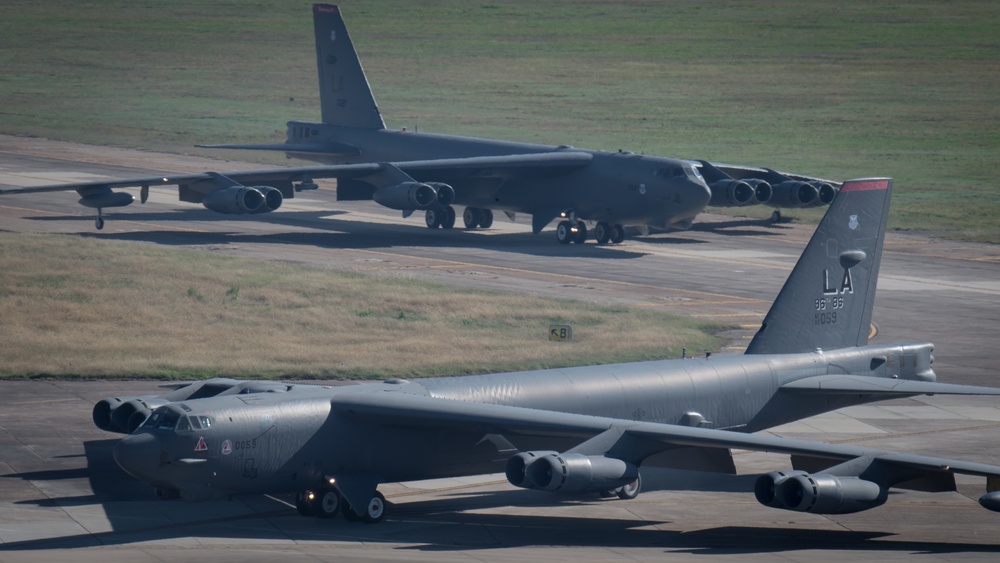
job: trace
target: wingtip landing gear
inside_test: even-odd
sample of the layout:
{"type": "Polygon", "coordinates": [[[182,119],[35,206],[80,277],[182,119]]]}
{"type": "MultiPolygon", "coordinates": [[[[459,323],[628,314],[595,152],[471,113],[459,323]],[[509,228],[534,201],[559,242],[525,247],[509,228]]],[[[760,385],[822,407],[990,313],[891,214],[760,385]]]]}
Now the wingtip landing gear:
{"type": "Polygon", "coordinates": [[[98,207],[98,214],[95,220],[95,228],[102,231],[105,225],[105,221],[102,214],[102,209],[98,207]]]}

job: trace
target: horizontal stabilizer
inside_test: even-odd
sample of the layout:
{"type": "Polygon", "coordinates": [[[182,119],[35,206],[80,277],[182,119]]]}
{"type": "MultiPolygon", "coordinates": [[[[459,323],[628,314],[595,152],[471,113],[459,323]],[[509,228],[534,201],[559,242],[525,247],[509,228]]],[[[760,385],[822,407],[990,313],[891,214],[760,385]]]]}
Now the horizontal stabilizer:
{"type": "Polygon", "coordinates": [[[894,379],[855,375],[822,375],[794,381],[781,386],[781,390],[805,394],[827,394],[831,395],[854,394],[901,395],[899,396],[940,394],[961,395],[1000,395],[1000,388],[961,385],[909,380],[894,379]]]}

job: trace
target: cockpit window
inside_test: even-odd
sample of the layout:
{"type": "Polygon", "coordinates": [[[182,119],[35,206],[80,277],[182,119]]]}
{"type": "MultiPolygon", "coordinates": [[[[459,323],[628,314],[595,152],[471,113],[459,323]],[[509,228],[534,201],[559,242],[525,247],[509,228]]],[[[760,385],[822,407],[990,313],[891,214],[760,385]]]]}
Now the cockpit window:
{"type": "Polygon", "coordinates": [[[175,429],[180,419],[182,418],[180,414],[166,407],[161,407],[153,411],[142,426],[148,428],[171,431],[175,429]]]}
{"type": "Polygon", "coordinates": [[[211,427],[211,421],[210,417],[206,416],[191,416],[187,418],[189,418],[191,427],[198,430],[205,430],[211,427]]]}
{"type": "Polygon", "coordinates": [[[185,432],[196,430],[206,430],[210,428],[212,424],[212,419],[208,416],[190,415],[192,416],[183,416],[179,413],[167,407],[161,407],[154,410],[151,415],[147,418],[141,427],[169,431],[185,432]]]}

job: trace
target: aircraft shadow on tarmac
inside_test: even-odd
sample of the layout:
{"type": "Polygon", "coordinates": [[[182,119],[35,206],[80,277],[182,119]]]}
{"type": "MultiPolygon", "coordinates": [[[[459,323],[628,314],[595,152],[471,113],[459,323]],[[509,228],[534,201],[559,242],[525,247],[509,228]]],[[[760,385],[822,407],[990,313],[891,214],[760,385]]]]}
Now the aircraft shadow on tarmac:
{"type": "MultiPolygon", "coordinates": [[[[481,234],[458,228],[450,230],[431,230],[422,225],[403,223],[386,225],[333,217],[330,211],[292,211],[264,216],[242,217],[221,217],[206,209],[180,212],[117,214],[117,220],[150,222],[148,231],[121,233],[91,232],[89,236],[110,240],[130,240],[172,245],[259,243],[294,244],[326,248],[374,249],[445,246],[449,248],[479,248],[549,257],[570,257],[575,256],[620,259],[638,258],[647,254],[619,247],[599,246],[592,242],[586,245],[561,245],[555,242],[553,234],[547,232],[537,235],[526,232],[481,234]],[[279,232],[255,234],[231,232],[173,231],[157,230],[155,223],[181,222],[188,223],[192,221],[265,223],[312,230],[308,232],[279,232]]],[[[56,221],[91,220],[85,216],[56,216],[32,217],[33,221],[56,221]]],[[[702,241],[678,237],[670,239],[673,244],[702,244],[702,241]]]]}
{"type": "MultiPolygon", "coordinates": [[[[544,492],[517,490],[444,493],[431,500],[390,504],[389,518],[380,525],[301,517],[287,501],[264,496],[242,497],[238,500],[201,503],[155,500],[149,487],[125,475],[113,462],[110,451],[117,439],[85,442],[87,466],[19,473],[7,476],[36,482],[89,478],[94,495],[22,501],[18,504],[66,508],[100,505],[111,531],[10,542],[0,546],[0,551],[39,551],[132,544],[188,538],[276,541],[364,541],[368,543],[413,544],[402,549],[430,552],[465,551],[542,545],[559,547],[654,548],[698,554],[762,554],[806,550],[869,551],[942,554],[965,552],[995,552],[997,546],[906,541],[873,541],[893,534],[877,531],[811,529],[801,522],[794,527],[724,526],[688,531],[660,529],[674,524],[670,519],[661,521],[621,516],[629,501],[602,499],[594,495],[579,497],[559,497],[544,492]],[[552,515],[551,509],[571,509],[575,505],[593,515],[589,517],[552,515]],[[528,515],[489,511],[504,508],[537,509],[548,514],[528,515]]],[[[643,473],[650,490],[746,491],[754,476],[703,475],[694,480],[695,472],[655,470],[643,473]]],[[[679,505],[680,512],[696,509],[679,505]]]]}

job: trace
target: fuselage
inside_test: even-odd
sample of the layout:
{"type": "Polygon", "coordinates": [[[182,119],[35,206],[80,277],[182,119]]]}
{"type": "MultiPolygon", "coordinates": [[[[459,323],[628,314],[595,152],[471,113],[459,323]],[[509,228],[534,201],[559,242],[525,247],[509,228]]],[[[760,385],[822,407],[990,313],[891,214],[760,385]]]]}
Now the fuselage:
{"type": "Polygon", "coordinates": [[[687,224],[709,203],[711,191],[692,162],[682,160],[620,152],[599,151],[469,137],[411,132],[405,130],[344,128],[323,124],[290,122],[288,145],[291,149],[298,143],[353,147],[357,151],[340,153],[288,152],[298,157],[326,164],[346,164],[380,162],[398,162],[549,153],[564,151],[584,152],[592,155],[592,161],[587,166],[567,173],[541,169],[516,173],[503,170],[478,172],[464,176],[448,172],[444,178],[430,173],[416,178],[421,181],[443,181],[456,187],[456,204],[506,211],[556,216],[561,213],[585,220],[632,225],[644,225],[664,228],[687,224]]]}
{"type": "Polygon", "coordinates": [[[245,493],[288,491],[311,487],[326,476],[376,471],[381,482],[497,472],[516,450],[562,450],[579,442],[579,435],[543,439],[529,435],[484,436],[481,430],[449,426],[428,428],[402,420],[394,423],[332,410],[331,399],[339,393],[406,393],[454,400],[496,404],[633,421],[645,421],[747,431],[760,430],[838,408],[874,400],[871,396],[845,395],[835,399],[787,394],[779,389],[791,381],[818,375],[851,374],[931,380],[930,344],[899,346],[872,346],[813,353],[749,356],[724,356],[433,379],[339,386],[288,385],[277,392],[234,394],[178,402],[158,408],[145,424],[115,447],[116,460],[130,473],[165,490],[178,490],[188,499],[225,497],[245,493]]]}

